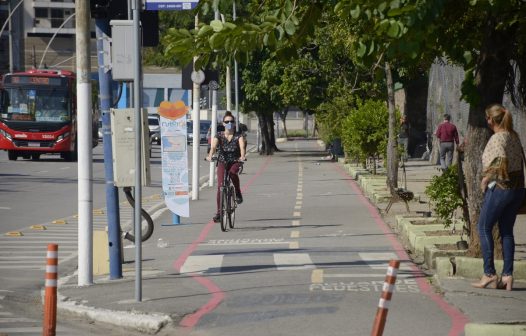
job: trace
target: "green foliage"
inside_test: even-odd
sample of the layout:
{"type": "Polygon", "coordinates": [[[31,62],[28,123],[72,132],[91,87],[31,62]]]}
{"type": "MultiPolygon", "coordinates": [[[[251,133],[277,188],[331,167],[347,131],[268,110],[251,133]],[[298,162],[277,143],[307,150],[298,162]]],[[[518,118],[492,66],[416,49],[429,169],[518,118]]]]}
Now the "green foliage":
{"type": "Polygon", "coordinates": [[[431,183],[426,188],[425,193],[428,195],[434,206],[434,210],[440,219],[444,220],[446,228],[451,225],[453,216],[456,209],[462,206],[462,199],[458,185],[458,177],[456,165],[452,165],[441,175],[433,177],[431,183]]]}
{"type": "Polygon", "coordinates": [[[351,111],[350,115],[344,119],[342,125],[343,129],[342,136],[342,141],[346,150],[352,154],[357,155],[362,159],[371,156],[375,156],[386,152],[388,128],[388,110],[384,101],[372,100],[366,100],[365,102],[357,101],[357,107],[351,111]]]}

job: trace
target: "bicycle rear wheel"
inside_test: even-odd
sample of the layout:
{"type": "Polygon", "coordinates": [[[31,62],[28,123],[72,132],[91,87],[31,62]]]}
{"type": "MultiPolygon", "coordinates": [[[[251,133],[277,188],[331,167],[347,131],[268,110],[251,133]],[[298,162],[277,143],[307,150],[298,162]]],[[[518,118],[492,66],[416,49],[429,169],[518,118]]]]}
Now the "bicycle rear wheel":
{"type": "Polygon", "coordinates": [[[230,211],[229,226],[232,230],[233,229],[235,224],[236,203],[235,198],[235,190],[233,186],[230,186],[229,199],[229,209],[230,211]]]}
{"type": "Polygon", "coordinates": [[[223,187],[221,188],[220,207],[220,219],[221,229],[223,232],[227,231],[227,222],[228,222],[230,218],[229,211],[228,190],[227,188],[223,187]]]}

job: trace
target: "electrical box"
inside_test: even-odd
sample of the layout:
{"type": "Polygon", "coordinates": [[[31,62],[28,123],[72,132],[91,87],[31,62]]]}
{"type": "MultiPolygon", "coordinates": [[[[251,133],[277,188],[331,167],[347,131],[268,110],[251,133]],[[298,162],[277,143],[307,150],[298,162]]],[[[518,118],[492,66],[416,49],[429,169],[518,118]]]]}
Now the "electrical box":
{"type": "Polygon", "coordinates": [[[118,81],[132,81],[134,78],[134,64],[133,64],[135,48],[134,37],[134,28],[132,20],[110,20],[112,39],[111,55],[112,65],[112,79],[118,81]]]}
{"type": "MultiPolygon", "coordinates": [[[[131,187],[135,186],[136,150],[136,139],[135,108],[126,108],[124,109],[111,109],[111,120],[112,140],[114,183],[116,187],[131,187]]],[[[141,159],[142,173],[142,185],[146,186],[150,185],[150,165],[149,158],[150,154],[148,121],[146,109],[141,109],[142,123],[142,137],[141,141],[142,145],[141,159]]]]}

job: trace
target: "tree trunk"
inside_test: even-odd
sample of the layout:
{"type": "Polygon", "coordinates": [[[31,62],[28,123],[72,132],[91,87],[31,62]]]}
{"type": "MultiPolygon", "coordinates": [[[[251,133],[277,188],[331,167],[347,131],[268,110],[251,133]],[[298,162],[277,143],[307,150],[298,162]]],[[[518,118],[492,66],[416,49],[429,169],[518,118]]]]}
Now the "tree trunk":
{"type": "Polygon", "coordinates": [[[308,113],[307,111],[303,111],[303,129],[305,133],[305,136],[307,139],[308,135],[308,113]]]}
{"type": "Polygon", "coordinates": [[[269,117],[265,112],[257,112],[260,128],[261,138],[261,142],[260,155],[272,155],[274,150],[275,144],[272,140],[273,136],[272,121],[272,116],[269,117]],[[269,130],[269,123],[271,128],[269,130]],[[269,119],[270,117],[270,124],[268,119],[269,119]]]}
{"type": "Polygon", "coordinates": [[[271,150],[272,151],[271,154],[275,151],[279,151],[279,150],[276,145],[276,138],[274,130],[275,123],[274,121],[273,114],[271,115],[266,115],[268,125],[269,135],[271,150]]]}
{"type": "MultiPolygon", "coordinates": [[[[470,219],[470,244],[468,254],[477,257],[481,256],[480,241],[477,229],[477,224],[484,195],[480,189],[480,184],[482,172],[482,154],[490,135],[485,118],[485,108],[489,105],[495,103],[502,103],[505,86],[510,67],[510,51],[515,47],[509,42],[513,40],[513,32],[501,30],[495,31],[498,22],[491,17],[487,22],[485,38],[478,58],[475,79],[475,83],[478,99],[477,104],[471,104],[469,114],[466,141],[465,175],[468,194],[468,204],[470,219]]],[[[502,254],[500,241],[495,241],[495,257],[499,258],[502,254]]],[[[494,231],[494,236],[498,233],[494,231]]],[[[494,229],[497,230],[497,224],[494,229]]]]}
{"type": "Polygon", "coordinates": [[[313,114],[313,123],[312,134],[312,138],[315,138],[317,135],[317,129],[316,114],[313,114]]]}
{"type": "Polygon", "coordinates": [[[386,80],[388,95],[388,110],[389,114],[388,131],[387,160],[387,186],[392,194],[398,186],[398,146],[396,136],[396,112],[395,108],[394,85],[389,61],[385,63],[386,80]]]}
{"type": "Polygon", "coordinates": [[[288,138],[288,136],[286,124],[286,120],[288,112],[288,108],[285,108],[284,110],[279,113],[281,120],[283,124],[283,134],[285,138],[288,138]]]}

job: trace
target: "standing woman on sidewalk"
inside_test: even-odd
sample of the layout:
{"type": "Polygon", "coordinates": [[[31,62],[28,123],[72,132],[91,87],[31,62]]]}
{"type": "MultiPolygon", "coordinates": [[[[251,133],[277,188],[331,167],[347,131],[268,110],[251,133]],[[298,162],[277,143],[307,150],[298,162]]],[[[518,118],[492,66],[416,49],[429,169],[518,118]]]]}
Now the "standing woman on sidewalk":
{"type": "Polygon", "coordinates": [[[484,274],[479,282],[471,284],[476,288],[497,287],[511,290],[513,285],[513,268],[515,244],[513,230],[517,214],[525,195],[523,161],[523,149],[518,135],[513,129],[513,123],[511,113],[499,104],[493,104],[486,108],[486,119],[489,127],[494,133],[489,140],[482,155],[483,173],[481,184],[481,189],[485,193],[478,223],[478,228],[483,259],[484,274]],[[497,222],[502,243],[503,265],[502,276],[499,282],[494,265],[494,242],[492,234],[492,229],[497,222]]]}

